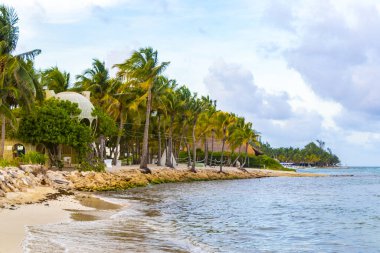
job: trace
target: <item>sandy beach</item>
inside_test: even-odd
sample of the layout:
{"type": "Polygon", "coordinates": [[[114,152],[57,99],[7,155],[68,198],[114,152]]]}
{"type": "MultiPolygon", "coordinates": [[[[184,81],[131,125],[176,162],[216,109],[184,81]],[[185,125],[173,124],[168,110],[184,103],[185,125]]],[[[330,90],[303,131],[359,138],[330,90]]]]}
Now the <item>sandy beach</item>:
{"type": "MultiPolygon", "coordinates": [[[[50,200],[40,203],[17,205],[10,204],[5,208],[0,209],[0,253],[16,253],[23,252],[23,245],[26,234],[26,226],[67,222],[71,220],[79,220],[81,221],[97,219],[106,214],[107,210],[111,210],[120,208],[120,206],[97,198],[93,196],[85,194],[77,194],[79,195],[62,196],[54,200],[50,200]]],[[[54,192],[53,189],[46,187],[40,187],[25,192],[11,193],[13,203],[20,203],[20,201],[34,201],[48,193],[54,192]]]]}

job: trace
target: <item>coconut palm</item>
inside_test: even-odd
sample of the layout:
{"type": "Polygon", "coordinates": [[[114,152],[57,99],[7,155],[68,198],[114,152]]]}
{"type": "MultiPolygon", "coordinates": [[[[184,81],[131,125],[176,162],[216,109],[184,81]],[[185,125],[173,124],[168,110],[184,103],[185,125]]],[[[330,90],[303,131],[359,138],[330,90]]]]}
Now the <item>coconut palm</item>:
{"type": "Polygon", "coordinates": [[[205,154],[204,163],[206,167],[208,164],[208,139],[211,133],[212,141],[212,149],[213,147],[213,133],[214,129],[213,118],[216,112],[216,101],[211,99],[209,96],[205,96],[207,97],[202,97],[207,107],[207,110],[203,111],[199,117],[198,126],[199,130],[199,137],[203,137],[204,151],[205,154]]]}
{"type": "Polygon", "coordinates": [[[133,52],[132,56],[123,63],[115,65],[120,69],[120,74],[128,75],[135,80],[138,85],[146,90],[146,106],[145,121],[143,143],[142,151],[142,155],[140,163],[140,168],[146,172],[150,172],[147,165],[148,161],[148,148],[149,126],[151,110],[152,92],[152,87],[155,80],[166,68],[169,64],[169,62],[164,62],[160,63],[158,60],[158,53],[150,47],[146,48],[142,48],[137,51],[133,52]]]}
{"type": "Polygon", "coordinates": [[[216,119],[215,123],[217,124],[217,133],[220,138],[221,136],[222,142],[221,160],[220,163],[220,171],[218,172],[223,172],[222,167],[223,167],[224,157],[224,152],[225,144],[230,134],[231,134],[232,128],[231,126],[237,121],[236,116],[233,114],[221,111],[219,111],[218,113],[217,111],[216,119]]]}
{"type": "Polygon", "coordinates": [[[13,103],[22,104],[29,108],[35,95],[36,94],[41,91],[40,87],[31,68],[32,64],[27,61],[31,60],[41,52],[40,50],[34,50],[16,55],[13,54],[17,45],[19,33],[19,29],[17,25],[18,19],[17,15],[13,8],[9,8],[3,5],[0,5],[0,116],[2,123],[2,128],[0,148],[0,158],[2,158],[4,153],[5,131],[6,119],[12,119],[14,118],[10,109],[11,105],[8,101],[11,100],[13,103]]]}
{"type": "Polygon", "coordinates": [[[116,165],[116,162],[119,155],[121,138],[123,134],[124,125],[127,120],[128,113],[137,112],[140,108],[143,103],[146,97],[141,95],[141,89],[135,87],[132,80],[126,79],[122,82],[117,79],[112,79],[108,90],[105,96],[101,99],[100,103],[105,105],[106,110],[114,119],[118,121],[118,133],[115,146],[115,151],[113,157],[113,164],[116,165]]]}
{"type": "Polygon", "coordinates": [[[166,95],[165,100],[166,107],[168,118],[169,116],[168,142],[168,146],[166,154],[167,154],[166,159],[166,166],[168,166],[172,168],[174,167],[173,162],[172,156],[173,152],[173,136],[175,120],[177,116],[181,111],[186,102],[186,101],[181,99],[179,92],[175,89],[177,85],[175,81],[173,79],[171,82],[171,86],[166,95]]]}
{"type": "Polygon", "coordinates": [[[77,82],[75,83],[74,90],[82,90],[91,91],[92,95],[91,97],[93,102],[99,106],[104,107],[103,102],[104,102],[103,98],[111,88],[109,87],[113,84],[110,77],[109,72],[105,65],[105,62],[102,62],[98,59],[93,59],[92,68],[89,68],[84,71],[83,74],[76,76],[77,82]]]}
{"type": "Polygon", "coordinates": [[[175,80],[170,80],[166,77],[162,76],[158,76],[155,81],[152,88],[152,92],[155,96],[152,96],[152,110],[156,111],[157,125],[158,147],[158,158],[157,165],[160,166],[162,165],[161,158],[162,152],[161,129],[161,122],[164,120],[168,113],[168,98],[169,94],[173,92],[173,91],[177,85],[175,80]]]}
{"type": "Polygon", "coordinates": [[[190,121],[192,125],[192,133],[193,153],[193,160],[191,170],[192,172],[196,172],[195,166],[196,162],[196,142],[197,144],[196,135],[196,128],[199,117],[201,113],[207,110],[209,105],[208,102],[210,102],[203,97],[202,98],[198,98],[196,93],[195,93],[190,101],[189,106],[191,113],[190,121]]]}
{"type": "Polygon", "coordinates": [[[63,71],[63,72],[58,69],[58,67],[52,67],[42,72],[41,77],[41,84],[42,86],[46,86],[49,90],[54,90],[55,93],[57,93],[65,91],[69,88],[70,80],[70,73],[63,71]]]}
{"type": "Polygon", "coordinates": [[[243,126],[243,142],[245,142],[245,157],[244,161],[241,165],[240,168],[242,168],[246,165],[248,158],[248,151],[249,145],[250,145],[258,146],[259,144],[258,140],[259,134],[252,128],[252,124],[250,121],[243,126]]]}

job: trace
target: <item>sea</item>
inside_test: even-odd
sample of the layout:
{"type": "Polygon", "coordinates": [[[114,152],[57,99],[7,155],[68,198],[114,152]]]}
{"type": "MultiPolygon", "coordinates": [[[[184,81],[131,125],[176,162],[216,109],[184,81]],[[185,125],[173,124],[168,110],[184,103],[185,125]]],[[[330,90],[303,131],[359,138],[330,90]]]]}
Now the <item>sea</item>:
{"type": "Polygon", "coordinates": [[[27,235],[24,245],[25,252],[71,252],[75,253],[132,252],[282,252],[380,252],[380,168],[364,167],[349,167],[347,168],[315,169],[303,169],[298,172],[325,173],[330,177],[302,177],[289,178],[285,177],[203,182],[163,184],[117,192],[104,193],[99,195],[103,199],[126,206],[101,218],[27,227],[27,235]]]}

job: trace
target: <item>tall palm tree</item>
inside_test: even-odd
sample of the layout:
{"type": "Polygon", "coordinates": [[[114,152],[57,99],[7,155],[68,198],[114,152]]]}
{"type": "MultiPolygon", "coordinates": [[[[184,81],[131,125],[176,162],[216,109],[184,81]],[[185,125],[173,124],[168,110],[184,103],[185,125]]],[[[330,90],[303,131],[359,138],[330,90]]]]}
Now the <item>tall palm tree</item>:
{"type": "MultiPolygon", "coordinates": [[[[200,114],[198,124],[200,137],[203,137],[204,151],[204,160],[205,168],[208,164],[208,139],[210,134],[213,134],[214,126],[213,122],[213,118],[216,112],[216,101],[209,98],[211,97],[207,96],[205,97],[201,97],[204,102],[207,109],[200,114]]],[[[212,145],[213,147],[213,142],[212,145]]]]}
{"type": "Polygon", "coordinates": [[[200,98],[198,98],[196,93],[195,93],[190,101],[189,108],[190,106],[191,114],[192,132],[193,152],[193,160],[191,170],[192,172],[196,172],[195,166],[196,162],[196,141],[197,143],[196,136],[196,128],[199,117],[201,113],[207,110],[208,106],[207,102],[208,102],[204,97],[200,98]]]}
{"type": "MultiPolygon", "coordinates": [[[[76,78],[77,80],[74,85],[73,90],[78,91],[91,91],[91,99],[92,103],[100,108],[105,111],[111,111],[112,114],[115,115],[114,109],[114,102],[118,99],[111,101],[113,97],[109,96],[109,92],[117,92],[115,91],[120,85],[117,79],[110,79],[109,70],[106,68],[104,60],[103,62],[97,59],[93,59],[92,67],[85,70],[82,75],[77,75],[76,78]]],[[[104,135],[100,135],[99,138],[100,147],[99,150],[100,155],[100,159],[103,160],[105,151],[106,140],[104,135]]],[[[113,120],[117,121],[117,118],[113,120]]],[[[114,158],[114,164],[116,161],[114,158]]]]}
{"type": "Polygon", "coordinates": [[[30,67],[33,65],[27,62],[42,52],[38,49],[16,55],[13,54],[17,45],[19,33],[19,29],[17,25],[18,19],[17,15],[13,8],[9,8],[3,5],[0,5],[0,97],[0,116],[2,123],[1,143],[0,144],[0,158],[3,158],[4,151],[6,119],[12,119],[14,118],[10,109],[9,98],[11,97],[13,102],[21,103],[29,107],[36,93],[41,91],[40,87],[30,67]]]}
{"type": "Polygon", "coordinates": [[[142,155],[139,168],[147,172],[150,172],[147,165],[148,163],[148,148],[149,126],[151,110],[152,92],[152,87],[155,80],[166,68],[169,64],[169,62],[164,62],[160,63],[158,60],[158,53],[150,47],[146,48],[142,48],[137,51],[134,51],[131,57],[124,62],[125,63],[114,65],[119,68],[121,75],[124,71],[128,75],[135,79],[139,86],[143,87],[146,91],[146,106],[145,121],[143,141],[142,155]]]}
{"type": "Polygon", "coordinates": [[[119,154],[120,148],[120,143],[125,123],[127,120],[128,113],[130,113],[133,111],[138,111],[141,104],[143,104],[145,97],[141,96],[141,92],[139,88],[134,87],[133,82],[127,79],[122,82],[117,79],[113,79],[109,88],[105,96],[101,99],[100,103],[104,104],[108,113],[115,119],[113,120],[118,120],[119,124],[118,132],[113,159],[113,163],[115,166],[119,154]]]}
{"type": "Polygon", "coordinates": [[[218,135],[222,138],[222,149],[221,153],[220,170],[219,172],[223,172],[222,167],[223,167],[224,157],[224,152],[225,144],[228,138],[231,133],[231,127],[236,121],[236,116],[233,114],[221,111],[219,111],[216,116],[216,120],[217,126],[218,135]]]}
{"type": "Polygon", "coordinates": [[[161,156],[162,158],[162,134],[161,136],[162,121],[164,121],[168,113],[168,104],[167,102],[168,96],[172,91],[175,88],[176,84],[175,80],[170,80],[166,77],[162,76],[158,76],[155,81],[152,88],[152,92],[155,96],[152,96],[152,110],[156,111],[157,124],[158,146],[158,156],[157,165],[160,166],[162,165],[161,156]]]}
{"type": "Polygon", "coordinates": [[[166,165],[172,168],[174,167],[173,162],[172,156],[174,150],[173,149],[173,138],[174,126],[176,117],[181,111],[186,102],[186,101],[182,100],[177,90],[175,90],[175,89],[177,85],[175,81],[172,81],[172,84],[166,96],[165,102],[166,104],[167,112],[169,119],[168,145],[166,161],[166,165]]]}

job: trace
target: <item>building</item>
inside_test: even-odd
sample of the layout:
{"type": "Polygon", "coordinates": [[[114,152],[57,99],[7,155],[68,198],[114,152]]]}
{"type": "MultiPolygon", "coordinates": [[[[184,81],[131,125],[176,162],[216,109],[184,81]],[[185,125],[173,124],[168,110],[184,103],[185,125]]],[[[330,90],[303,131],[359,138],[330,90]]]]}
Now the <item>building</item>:
{"type": "MultiPolygon", "coordinates": [[[[79,116],[79,120],[85,124],[89,126],[93,126],[96,122],[96,118],[92,114],[94,107],[90,100],[90,92],[85,90],[82,94],[75,92],[68,91],[62,92],[55,94],[55,92],[51,90],[46,90],[46,99],[53,98],[53,97],[62,100],[66,100],[78,104],[79,109],[81,109],[81,113],[79,116]]],[[[10,159],[18,157],[31,151],[36,151],[42,153],[47,152],[42,144],[34,145],[27,143],[14,139],[5,139],[4,158],[6,159],[10,159]]],[[[65,165],[71,165],[72,163],[76,163],[76,155],[75,151],[71,147],[63,145],[61,149],[62,151],[62,157],[65,165]]]]}

